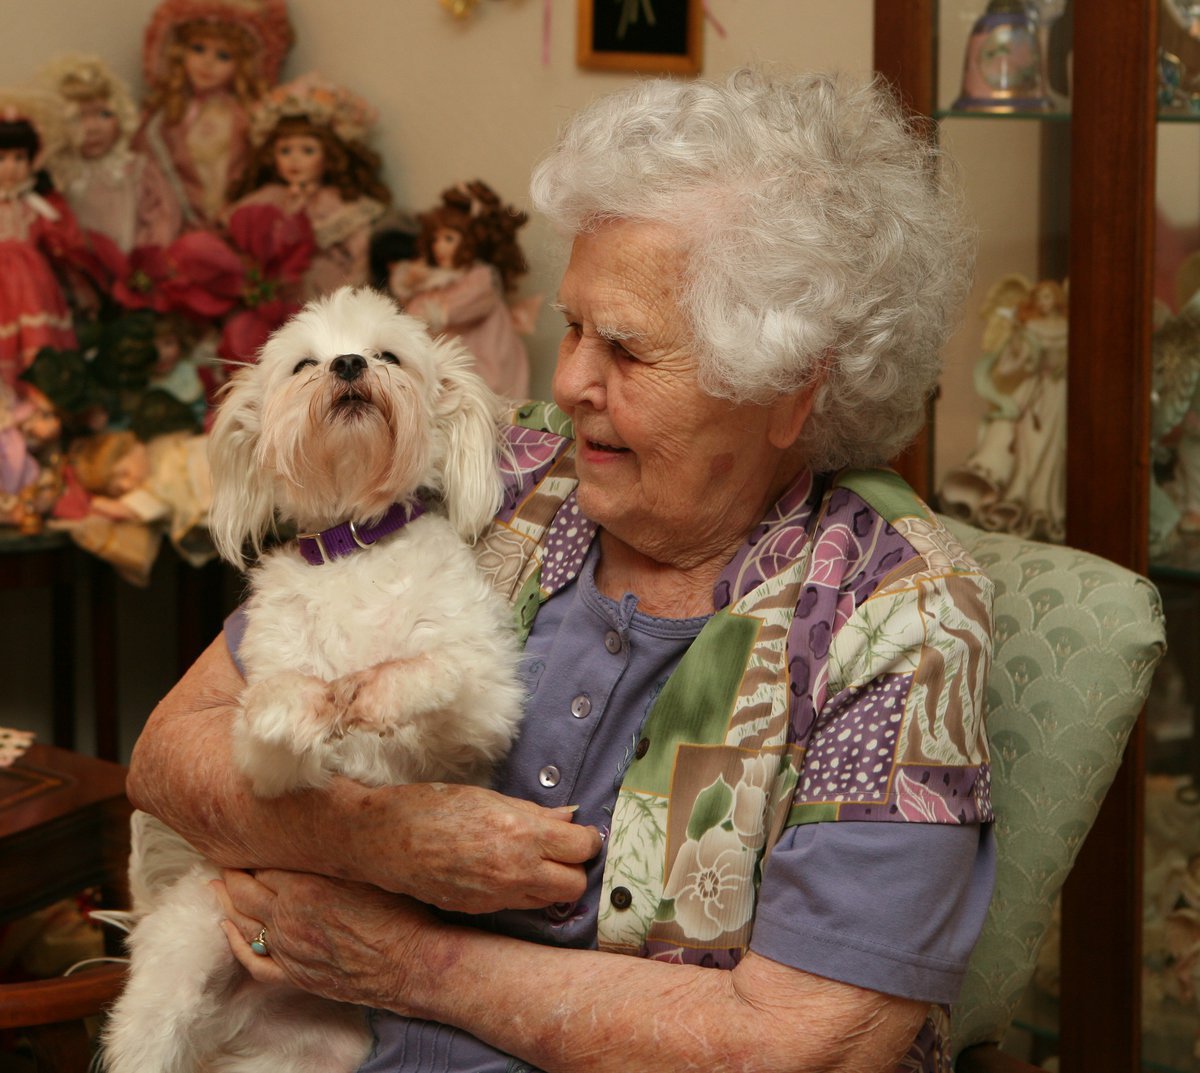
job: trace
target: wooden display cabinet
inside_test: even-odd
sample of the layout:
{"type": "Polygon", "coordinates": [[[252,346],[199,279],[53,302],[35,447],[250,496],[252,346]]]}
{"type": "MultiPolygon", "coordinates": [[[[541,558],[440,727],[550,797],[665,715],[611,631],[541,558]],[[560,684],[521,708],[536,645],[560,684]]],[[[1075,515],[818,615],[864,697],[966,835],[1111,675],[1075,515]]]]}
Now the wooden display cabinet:
{"type": "MultiPolygon", "coordinates": [[[[951,130],[968,126],[995,138],[996,155],[981,168],[977,159],[962,162],[968,181],[983,184],[1010,164],[1003,145],[1016,125],[1042,143],[1027,188],[1037,194],[1044,240],[1035,272],[1070,277],[1067,458],[1067,542],[1144,573],[1148,571],[1148,515],[1155,178],[1158,0],[1109,0],[1100,4],[1075,3],[1069,115],[948,118],[945,103],[959,88],[946,86],[946,71],[962,65],[961,43],[952,44],[955,56],[939,56],[939,30],[947,13],[933,0],[875,0],[875,67],[896,86],[910,111],[927,120],[930,137],[952,139],[951,130]]],[[[1142,1067],[1141,1004],[1142,834],[1145,763],[1144,725],[1139,725],[1128,747],[1124,763],[1068,883],[1063,899],[1058,1047],[1061,1073],[1128,1073],[1142,1067]]],[[[935,495],[936,420],[929,434],[901,461],[907,477],[924,493],[935,495]]],[[[968,26],[985,9],[985,0],[942,0],[968,26]]],[[[997,240],[997,229],[983,229],[981,245],[997,240]]]]}

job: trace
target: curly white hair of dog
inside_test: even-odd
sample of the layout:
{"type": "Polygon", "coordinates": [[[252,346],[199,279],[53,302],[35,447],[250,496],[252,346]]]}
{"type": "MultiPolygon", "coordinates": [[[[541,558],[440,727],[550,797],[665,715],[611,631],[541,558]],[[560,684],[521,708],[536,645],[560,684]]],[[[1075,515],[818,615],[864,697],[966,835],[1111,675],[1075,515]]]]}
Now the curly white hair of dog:
{"type": "MultiPolygon", "coordinates": [[[[234,755],[257,795],[269,797],[321,785],[337,772],[371,786],[430,780],[484,782],[515,736],[523,699],[511,611],[477,570],[470,545],[491,521],[502,500],[500,403],[473,371],[471,355],[457,342],[436,340],[378,291],[345,288],[308,305],[269,339],[257,361],[234,374],[218,409],[210,444],[214,497],[209,529],[225,559],[244,567],[246,548],[256,557],[238,657],[247,680],[233,730],[234,755]],[[261,551],[277,520],[327,538],[307,560],[292,542],[261,551]],[[335,552],[331,530],[354,522],[346,555],[335,552]],[[374,540],[373,533],[398,519],[401,527],[374,540]]],[[[104,1056],[107,1073],[178,1073],[209,1067],[229,1073],[291,1073],[356,1069],[369,1051],[370,1037],[361,1010],[291,990],[285,993],[250,979],[234,958],[218,925],[223,914],[207,882],[219,873],[169,828],[140,812],[134,819],[131,877],[134,902],[130,976],[104,1031],[104,1056]]]]}

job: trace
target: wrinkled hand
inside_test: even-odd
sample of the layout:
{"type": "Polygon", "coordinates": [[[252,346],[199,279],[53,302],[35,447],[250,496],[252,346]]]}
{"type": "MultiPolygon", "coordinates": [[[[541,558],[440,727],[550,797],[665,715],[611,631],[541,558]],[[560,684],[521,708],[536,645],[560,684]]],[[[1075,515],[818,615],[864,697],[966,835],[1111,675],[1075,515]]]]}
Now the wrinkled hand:
{"type": "Polygon", "coordinates": [[[254,873],[226,869],[212,885],[228,917],[222,925],[234,955],[257,981],[290,985],[340,1001],[397,1008],[425,959],[422,950],[442,926],[425,910],[406,896],[391,894],[370,886],[308,874],[271,870],[254,873]],[[265,926],[270,956],[255,955],[248,944],[265,926]]]}
{"type": "Polygon", "coordinates": [[[403,795],[371,794],[364,803],[363,821],[356,835],[358,877],[388,890],[397,890],[440,908],[469,913],[538,908],[579,899],[587,886],[583,865],[599,853],[603,842],[597,829],[573,824],[570,809],[548,809],[477,787],[434,783],[403,788],[403,795]]]}

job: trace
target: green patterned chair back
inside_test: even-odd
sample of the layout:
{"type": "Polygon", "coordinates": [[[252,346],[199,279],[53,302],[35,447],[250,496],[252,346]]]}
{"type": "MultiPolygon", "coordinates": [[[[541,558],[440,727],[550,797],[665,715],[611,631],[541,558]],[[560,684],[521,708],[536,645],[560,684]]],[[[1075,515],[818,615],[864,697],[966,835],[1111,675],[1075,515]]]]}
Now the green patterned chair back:
{"type": "Polygon", "coordinates": [[[981,530],[942,518],[995,584],[995,649],[987,690],[987,723],[992,757],[992,796],[996,817],[997,867],[994,897],[953,1018],[953,1053],[980,1042],[1001,1040],[1033,972],[1057,897],[1119,765],[1125,743],[1149,692],[1153,671],[1166,646],[1158,591],[1144,578],[1095,555],[981,530]]]}

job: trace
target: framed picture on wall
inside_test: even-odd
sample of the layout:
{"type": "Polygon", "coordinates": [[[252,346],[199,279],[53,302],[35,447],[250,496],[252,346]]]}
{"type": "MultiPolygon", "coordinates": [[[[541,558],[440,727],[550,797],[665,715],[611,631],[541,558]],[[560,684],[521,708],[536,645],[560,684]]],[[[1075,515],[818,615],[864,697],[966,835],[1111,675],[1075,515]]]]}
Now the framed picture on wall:
{"type": "Polygon", "coordinates": [[[577,65],[586,68],[661,73],[695,74],[700,71],[702,62],[703,0],[578,0],[577,33],[577,65]]]}

